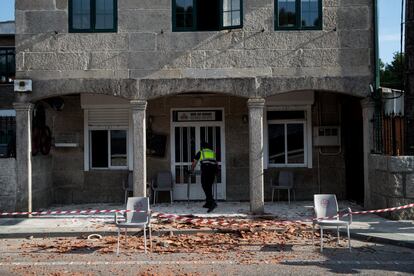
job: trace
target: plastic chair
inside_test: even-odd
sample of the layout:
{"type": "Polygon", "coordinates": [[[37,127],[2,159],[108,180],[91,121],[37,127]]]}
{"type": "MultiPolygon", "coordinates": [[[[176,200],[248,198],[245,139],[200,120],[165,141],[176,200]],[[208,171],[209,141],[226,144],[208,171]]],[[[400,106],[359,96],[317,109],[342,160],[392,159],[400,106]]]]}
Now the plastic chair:
{"type": "Polygon", "coordinates": [[[173,186],[172,175],[170,171],[162,171],[157,173],[156,180],[152,182],[152,189],[154,192],[154,203],[155,205],[158,193],[158,192],[167,191],[171,192],[170,193],[170,203],[172,203],[173,199],[173,186]]]}
{"type": "Polygon", "coordinates": [[[131,171],[129,171],[127,178],[123,180],[124,197],[124,201],[125,205],[127,203],[128,195],[129,192],[133,192],[133,172],[131,171]]]}
{"type": "Polygon", "coordinates": [[[293,173],[289,171],[280,171],[278,178],[278,182],[276,186],[273,182],[273,179],[271,179],[272,195],[272,203],[274,200],[274,191],[277,190],[278,196],[278,202],[280,194],[279,191],[282,190],[287,190],[288,194],[288,201],[290,205],[290,200],[291,190],[293,191],[294,199],[295,201],[296,195],[295,197],[294,182],[293,173]]]}
{"type": "Polygon", "coordinates": [[[314,237],[315,225],[319,225],[320,229],[320,251],[323,252],[323,229],[329,227],[337,227],[337,241],[339,246],[340,233],[339,232],[339,227],[347,227],[348,244],[350,252],[351,251],[351,247],[350,232],[349,227],[352,222],[352,211],[349,207],[339,212],[336,195],[332,194],[315,194],[314,197],[314,209],[316,217],[313,221],[312,243],[314,244],[314,237]],[[348,221],[340,220],[339,215],[345,212],[347,213],[348,221]]]}
{"type": "Polygon", "coordinates": [[[127,244],[127,228],[138,228],[143,229],[145,253],[147,253],[147,249],[146,228],[148,227],[149,230],[150,248],[152,248],[152,241],[151,226],[150,221],[151,217],[149,201],[149,197],[129,197],[126,206],[126,210],[139,210],[144,212],[130,212],[122,213],[123,218],[122,222],[120,219],[120,215],[117,213],[115,213],[115,224],[118,229],[118,233],[117,250],[116,254],[119,255],[120,239],[120,232],[121,228],[125,228],[125,241],[127,244]]]}

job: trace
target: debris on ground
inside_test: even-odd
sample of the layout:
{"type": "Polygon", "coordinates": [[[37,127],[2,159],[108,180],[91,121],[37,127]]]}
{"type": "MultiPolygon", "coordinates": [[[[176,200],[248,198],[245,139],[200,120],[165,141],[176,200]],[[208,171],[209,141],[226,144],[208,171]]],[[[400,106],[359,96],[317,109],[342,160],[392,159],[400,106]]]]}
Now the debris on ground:
{"type": "MultiPolygon", "coordinates": [[[[172,234],[167,232],[164,236],[154,236],[152,240],[152,252],[160,254],[179,253],[197,253],[201,254],[235,252],[240,254],[240,261],[248,261],[248,255],[252,253],[245,249],[250,246],[257,246],[262,247],[262,250],[280,252],[289,250],[289,246],[297,244],[309,244],[312,238],[312,231],[306,225],[298,223],[287,224],[283,229],[274,230],[260,229],[255,228],[253,222],[249,229],[240,229],[228,230],[222,233],[172,234]]],[[[66,253],[89,253],[93,252],[106,253],[114,253],[116,250],[117,240],[117,236],[105,236],[98,239],[88,239],[88,237],[70,238],[60,238],[53,241],[28,241],[20,247],[28,253],[42,250],[47,252],[66,253]]],[[[142,236],[129,235],[125,241],[125,236],[121,235],[121,243],[122,251],[129,252],[144,251],[144,241],[142,236]]],[[[315,233],[318,238],[319,234],[315,233]]]]}

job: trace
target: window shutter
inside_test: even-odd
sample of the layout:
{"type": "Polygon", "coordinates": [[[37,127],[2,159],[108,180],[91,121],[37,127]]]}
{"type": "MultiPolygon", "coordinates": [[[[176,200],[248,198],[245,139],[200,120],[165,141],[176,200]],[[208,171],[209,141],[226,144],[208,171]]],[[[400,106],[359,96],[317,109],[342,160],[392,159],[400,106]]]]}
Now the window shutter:
{"type": "Polygon", "coordinates": [[[221,21],[221,29],[227,29],[242,28],[243,24],[243,4],[242,0],[221,0],[221,21]]]}
{"type": "Polygon", "coordinates": [[[123,127],[128,128],[129,124],[130,111],[127,109],[101,109],[95,108],[97,109],[88,109],[88,125],[91,127],[123,127]]]}

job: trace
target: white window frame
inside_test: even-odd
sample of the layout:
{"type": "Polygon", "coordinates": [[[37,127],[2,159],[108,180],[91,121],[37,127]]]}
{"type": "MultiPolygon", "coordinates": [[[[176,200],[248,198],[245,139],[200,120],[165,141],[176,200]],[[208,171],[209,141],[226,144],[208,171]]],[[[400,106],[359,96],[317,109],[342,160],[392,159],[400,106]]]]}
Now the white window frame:
{"type": "Polygon", "coordinates": [[[128,141],[129,133],[128,129],[127,129],[123,127],[89,127],[88,131],[89,141],[89,168],[93,170],[124,170],[128,169],[129,159],[129,145],[128,141]],[[98,130],[106,130],[107,134],[108,150],[108,167],[93,167],[92,164],[92,143],[91,132],[98,130]],[[125,166],[112,166],[111,163],[111,136],[110,134],[112,130],[119,130],[126,131],[126,151],[127,165],[125,166]]]}
{"type": "MultiPolygon", "coordinates": [[[[130,109],[130,107],[125,107],[125,105],[95,105],[92,107],[85,105],[83,106],[84,110],[84,171],[86,172],[92,170],[133,170],[133,136],[133,127],[131,113],[129,117],[128,127],[106,126],[89,126],[89,110],[95,108],[125,108],[130,109]],[[91,151],[90,130],[104,130],[106,129],[123,130],[127,130],[127,166],[118,167],[96,168],[91,167],[91,151]]],[[[108,155],[110,155],[110,151],[108,151],[108,155]]]]}
{"type": "MultiPolygon", "coordinates": [[[[170,168],[173,175],[174,185],[174,197],[175,199],[179,198],[178,194],[181,192],[178,190],[183,188],[181,187],[186,187],[187,184],[175,184],[175,166],[181,164],[185,165],[186,163],[175,162],[175,137],[174,132],[175,127],[187,127],[192,126],[196,127],[196,136],[196,141],[200,141],[200,133],[197,128],[197,127],[204,126],[221,127],[221,163],[220,163],[222,170],[221,181],[222,183],[221,190],[217,192],[220,196],[219,197],[220,200],[226,200],[227,196],[226,192],[227,190],[227,178],[226,174],[227,170],[226,163],[226,147],[225,110],[224,108],[212,107],[195,107],[193,108],[171,108],[170,113],[170,158],[170,168]],[[222,111],[222,121],[207,121],[199,122],[195,121],[187,122],[173,122],[173,111],[192,111],[194,110],[201,110],[215,111],[219,110],[222,111]]],[[[196,154],[200,149],[200,145],[196,142],[196,154]]]]}
{"type": "Polygon", "coordinates": [[[264,119],[265,123],[264,130],[264,162],[265,168],[313,168],[312,155],[312,120],[311,105],[306,105],[304,106],[267,106],[264,113],[264,119]],[[287,147],[287,139],[286,132],[287,124],[301,124],[301,122],[304,126],[304,163],[300,164],[287,164],[287,153],[286,155],[287,147]],[[285,164],[274,164],[269,162],[269,147],[268,128],[269,124],[284,124],[285,128],[285,164]],[[296,119],[288,120],[267,120],[267,111],[305,111],[305,119],[301,120],[296,119]]]}

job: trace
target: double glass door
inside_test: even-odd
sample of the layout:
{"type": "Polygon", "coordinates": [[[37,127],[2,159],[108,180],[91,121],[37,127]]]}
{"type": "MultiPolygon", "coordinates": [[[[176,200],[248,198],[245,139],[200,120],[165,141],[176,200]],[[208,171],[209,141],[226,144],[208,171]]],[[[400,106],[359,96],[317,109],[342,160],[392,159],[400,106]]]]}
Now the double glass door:
{"type": "Polygon", "coordinates": [[[190,174],[192,161],[199,150],[202,141],[209,143],[216,154],[219,167],[218,173],[216,179],[216,183],[213,187],[214,195],[216,199],[225,199],[225,180],[224,151],[224,134],[221,124],[213,123],[197,123],[189,124],[178,123],[172,127],[173,144],[171,157],[172,165],[172,170],[174,177],[174,200],[204,200],[205,196],[201,186],[200,164],[199,161],[194,174],[190,174]]]}

